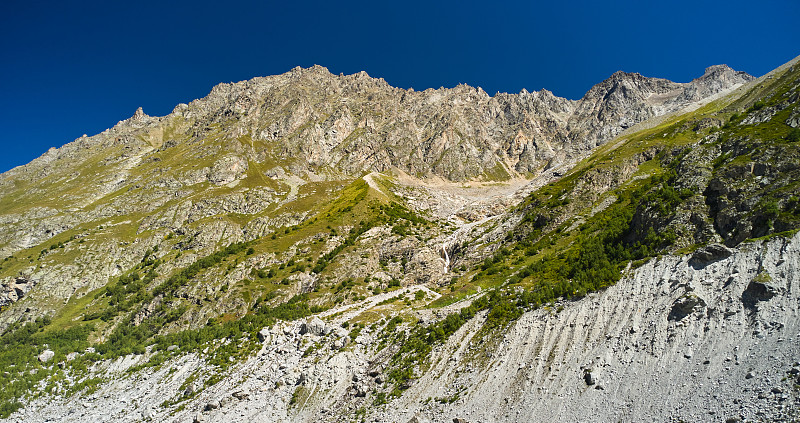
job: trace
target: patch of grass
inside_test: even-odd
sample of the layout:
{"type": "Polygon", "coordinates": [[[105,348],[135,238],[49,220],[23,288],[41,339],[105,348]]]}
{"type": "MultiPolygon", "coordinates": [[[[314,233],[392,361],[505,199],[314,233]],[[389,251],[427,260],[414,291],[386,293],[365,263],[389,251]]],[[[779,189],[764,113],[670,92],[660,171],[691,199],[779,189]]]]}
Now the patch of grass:
{"type": "MultiPolygon", "coordinates": [[[[51,322],[48,318],[40,318],[32,322],[22,325],[18,323],[12,324],[0,337],[0,368],[4,369],[4,373],[0,374],[0,418],[6,418],[21,406],[20,399],[24,396],[36,391],[36,387],[42,381],[54,375],[59,370],[49,365],[64,360],[67,354],[82,351],[89,346],[88,336],[95,328],[91,325],[81,325],[65,329],[56,329],[48,328],[51,322]],[[36,357],[46,349],[53,351],[54,355],[48,364],[40,363],[36,357]]],[[[75,365],[79,370],[83,362],[76,362],[75,365]]]]}
{"type": "Polygon", "coordinates": [[[482,179],[492,181],[506,181],[510,180],[512,176],[509,173],[503,164],[498,161],[493,168],[485,170],[482,176],[482,179]]]}

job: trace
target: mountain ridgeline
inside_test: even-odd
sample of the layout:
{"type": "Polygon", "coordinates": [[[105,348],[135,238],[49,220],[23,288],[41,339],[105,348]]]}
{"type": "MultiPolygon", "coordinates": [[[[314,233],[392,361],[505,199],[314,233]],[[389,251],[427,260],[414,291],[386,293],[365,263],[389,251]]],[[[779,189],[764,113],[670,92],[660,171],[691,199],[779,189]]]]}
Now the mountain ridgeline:
{"type": "Polygon", "coordinates": [[[150,117],[141,110],[98,135],[85,136],[0,176],[0,367],[0,417],[16,421],[92,421],[109,417],[123,421],[665,421],[789,421],[800,418],[800,293],[797,231],[800,223],[800,69],[796,59],[760,78],[717,65],[687,84],[618,71],[577,100],[560,99],[548,91],[493,95],[467,85],[418,91],[395,88],[366,74],[334,75],[321,66],[214,87],[206,98],[179,105],[165,117],[150,117]]]}

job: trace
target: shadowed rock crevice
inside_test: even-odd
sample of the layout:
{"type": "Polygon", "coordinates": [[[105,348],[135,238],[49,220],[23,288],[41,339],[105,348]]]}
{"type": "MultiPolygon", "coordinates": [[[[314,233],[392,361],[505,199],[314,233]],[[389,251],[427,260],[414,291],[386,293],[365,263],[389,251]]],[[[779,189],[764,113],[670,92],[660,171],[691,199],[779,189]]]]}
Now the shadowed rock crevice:
{"type": "Polygon", "coordinates": [[[752,311],[755,311],[758,307],[759,303],[768,301],[777,295],[781,293],[782,289],[774,283],[770,275],[766,272],[762,271],[751,281],[743,292],[741,298],[742,301],[745,306],[752,311]]]}

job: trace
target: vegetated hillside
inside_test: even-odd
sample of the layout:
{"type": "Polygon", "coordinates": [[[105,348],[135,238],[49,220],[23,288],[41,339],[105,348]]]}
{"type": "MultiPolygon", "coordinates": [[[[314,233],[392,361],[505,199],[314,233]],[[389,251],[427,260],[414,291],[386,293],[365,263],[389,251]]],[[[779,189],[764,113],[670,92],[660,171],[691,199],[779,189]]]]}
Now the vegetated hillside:
{"type": "Polygon", "coordinates": [[[543,93],[489,96],[468,87],[420,92],[398,90],[364,75],[334,77],[319,67],[215,88],[210,95],[159,119],[138,113],[105,133],[77,141],[2,176],[5,251],[10,254],[0,266],[6,290],[2,314],[0,415],[30,421],[49,419],[91,421],[102,415],[125,420],[443,420],[538,420],[543,415],[574,421],[558,404],[565,396],[580,401],[590,420],[704,420],[710,412],[751,419],[791,418],[796,409],[797,342],[796,231],[799,226],[800,69],[791,63],[730,93],[726,91],[751,78],[724,67],[711,67],[702,78],[685,85],[618,72],[575,103],[543,93]],[[617,409],[645,399],[648,380],[634,379],[625,391],[595,381],[622,372],[624,367],[637,368],[661,384],[655,395],[677,395],[687,406],[617,409]],[[713,395],[720,385],[688,379],[713,368],[714,378],[752,375],[760,390],[724,389],[736,402],[687,401],[691,394],[713,395]],[[677,350],[687,359],[701,354],[711,367],[677,364],[670,378],[646,372],[641,363],[670,366],[677,350]],[[754,338],[737,346],[735,367],[720,364],[732,343],[726,324],[754,338]],[[533,166],[520,168],[526,147],[514,151],[521,133],[537,152],[547,143],[553,154],[531,158],[533,166]],[[534,177],[523,201],[507,210],[519,177],[534,177]],[[561,177],[552,166],[581,159],[598,143],[603,144],[561,177]],[[756,353],[772,348],[782,354],[761,363],[756,353]],[[687,112],[664,115],[703,98],[687,112]],[[613,304],[628,307],[614,317],[613,304]],[[637,336],[647,323],[656,329],[637,336]],[[525,337],[536,326],[534,341],[525,337]]]}
{"type": "MultiPolygon", "coordinates": [[[[0,327],[58,313],[67,306],[68,313],[82,312],[91,296],[120,277],[140,276],[134,288],[150,291],[190,265],[235,243],[258,242],[262,252],[243,264],[240,260],[224,271],[207,271],[200,286],[185,296],[187,310],[180,325],[194,327],[221,313],[244,314],[258,296],[242,297],[235,291],[207,307],[199,301],[214,297],[221,287],[237,284],[254,269],[288,261],[301,248],[307,263],[337,247],[355,226],[374,224],[376,205],[400,202],[432,219],[453,216],[449,223],[459,225],[502,213],[511,201],[470,206],[493,191],[492,183],[507,181],[496,190],[510,192],[528,176],[557,174],[555,170],[585,155],[589,148],[638,121],[723,92],[753,78],[724,66],[709,68],[701,78],[682,84],[618,72],[574,103],[545,92],[490,96],[468,86],[420,92],[396,89],[366,75],[334,76],[321,67],[293,70],[287,74],[216,86],[207,97],[178,107],[168,117],[151,117],[138,110],[133,117],[100,134],[78,140],[0,176],[1,216],[0,251],[3,255],[0,327]],[[383,190],[378,186],[382,177],[358,179],[375,169],[398,177],[383,190]],[[300,224],[313,225],[301,234],[308,238],[276,236],[300,224]],[[410,179],[409,174],[427,177],[434,187],[412,178],[408,189],[389,186],[410,179]],[[137,272],[132,269],[149,258],[154,264],[137,272]],[[375,202],[357,207],[366,196],[375,202]],[[452,182],[472,179],[467,186],[452,182]],[[28,301],[11,305],[24,296],[28,301]]],[[[453,229],[434,221],[416,237],[386,247],[385,257],[395,257],[398,250],[408,257],[399,267],[387,268],[384,277],[410,283],[441,279],[440,246],[433,240],[453,229]]],[[[329,275],[297,269],[281,298],[308,290],[327,276],[340,283],[343,274],[329,275]]],[[[127,311],[144,300],[141,296],[117,306],[127,311]]],[[[380,266],[351,266],[365,277],[380,266]]]]}
{"type": "MultiPolygon", "coordinates": [[[[480,90],[463,85],[450,89],[417,91],[397,89],[364,74],[336,77],[320,66],[284,74],[215,87],[207,97],[179,106],[167,117],[151,117],[138,110],[133,117],[100,134],[80,139],[0,176],[0,194],[5,200],[0,212],[5,229],[0,235],[0,252],[7,256],[90,222],[96,227],[106,220],[115,223],[130,220],[136,234],[162,228],[181,228],[211,216],[240,214],[248,221],[306,193],[291,188],[303,185],[309,190],[316,182],[351,180],[371,171],[400,171],[413,176],[462,182],[470,180],[499,181],[534,176],[544,169],[564,166],[633,124],[733,88],[753,78],[725,67],[711,67],[702,77],[684,85],[634,74],[618,73],[592,89],[582,100],[570,101],[545,92],[488,95],[480,90]]],[[[259,236],[302,217],[280,212],[282,220],[247,229],[250,236],[259,236]]]]}

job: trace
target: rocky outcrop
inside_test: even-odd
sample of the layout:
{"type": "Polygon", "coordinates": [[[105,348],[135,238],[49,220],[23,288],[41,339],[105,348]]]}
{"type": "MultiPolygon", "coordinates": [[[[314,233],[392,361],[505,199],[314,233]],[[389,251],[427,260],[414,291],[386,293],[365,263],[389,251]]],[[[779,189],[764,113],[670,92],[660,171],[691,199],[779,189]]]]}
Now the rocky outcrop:
{"type": "Polygon", "coordinates": [[[732,253],[730,249],[723,245],[719,244],[711,244],[701,248],[694,252],[690,261],[690,264],[697,268],[702,267],[710,263],[729,257],[732,253]]]}
{"type": "Polygon", "coordinates": [[[17,277],[15,278],[8,278],[0,286],[0,307],[8,305],[20,299],[32,289],[36,285],[36,281],[24,278],[25,277],[17,277]]]}

